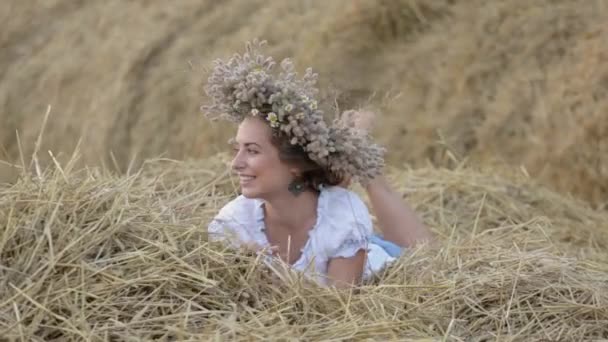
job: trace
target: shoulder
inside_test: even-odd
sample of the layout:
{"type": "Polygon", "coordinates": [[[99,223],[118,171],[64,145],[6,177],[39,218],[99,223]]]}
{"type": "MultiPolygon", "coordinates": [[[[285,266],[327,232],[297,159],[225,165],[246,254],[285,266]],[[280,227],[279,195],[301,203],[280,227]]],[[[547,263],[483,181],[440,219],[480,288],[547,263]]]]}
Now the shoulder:
{"type": "Polygon", "coordinates": [[[231,220],[235,220],[244,223],[256,220],[256,216],[260,205],[260,201],[255,199],[251,199],[241,195],[224,205],[220,210],[214,219],[218,219],[227,221],[231,220]]]}
{"type": "Polygon", "coordinates": [[[364,204],[360,197],[355,193],[351,191],[340,186],[332,186],[326,187],[321,191],[321,197],[324,197],[328,199],[333,203],[343,205],[350,205],[350,202],[352,202],[356,205],[364,205],[364,204]]]}
{"type": "Polygon", "coordinates": [[[217,214],[211,221],[208,226],[209,238],[212,240],[229,239],[233,244],[246,243],[257,241],[256,229],[261,218],[260,219],[261,204],[260,200],[247,198],[241,195],[228,203],[221,208],[217,214]]]}
{"type": "Polygon", "coordinates": [[[365,246],[373,230],[371,218],[367,207],[360,197],[355,193],[340,187],[329,187],[322,190],[319,206],[319,220],[317,228],[315,232],[318,247],[329,257],[342,256],[345,254],[340,252],[347,246],[354,246],[353,250],[355,253],[358,247],[365,246]]]}
{"type": "Polygon", "coordinates": [[[321,196],[321,205],[324,212],[323,213],[329,220],[334,221],[354,223],[360,225],[371,225],[371,219],[368,208],[358,194],[339,186],[334,186],[323,189],[321,196]]]}

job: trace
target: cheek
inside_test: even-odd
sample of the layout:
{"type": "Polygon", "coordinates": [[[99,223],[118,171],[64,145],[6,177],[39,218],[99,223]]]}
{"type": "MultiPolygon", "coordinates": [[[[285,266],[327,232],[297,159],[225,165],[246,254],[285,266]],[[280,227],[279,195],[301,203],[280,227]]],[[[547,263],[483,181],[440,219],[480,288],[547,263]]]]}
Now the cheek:
{"type": "Polygon", "coordinates": [[[257,174],[265,179],[265,181],[270,181],[274,183],[281,184],[285,183],[290,181],[292,177],[288,167],[287,167],[279,160],[275,157],[260,157],[250,164],[251,167],[257,174]]]}
{"type": "Polygon", "coordinates": [[[253,173],[258,177],[267,177],[268,173],[272,173],[272,166],[271,162],[272,162],[269,158],[262,154],[252,155],[247,156],[246,160],[247,170],[248,172],[253,173]]]}
{"type": "Polygon", "coordinates": [[[268,169],[269,161],[265,156],[261,155],[255,155],[248,158],[248,163],[249,168],[257,174],[260,175],[267,173],[268,169]]]}

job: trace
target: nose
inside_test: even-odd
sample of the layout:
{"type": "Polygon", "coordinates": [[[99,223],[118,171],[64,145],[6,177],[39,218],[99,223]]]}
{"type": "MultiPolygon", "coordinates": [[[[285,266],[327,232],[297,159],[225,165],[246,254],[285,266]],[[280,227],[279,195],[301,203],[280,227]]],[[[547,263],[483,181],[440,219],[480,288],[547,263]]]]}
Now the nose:
{"type": "Polygon", "coordinates": [[[242,151],[239,150],[235,155],[231,163],[231,167],[233,171],[239,171],[244,169],[246,165],[244,158],[242,156],[242,151]]]}

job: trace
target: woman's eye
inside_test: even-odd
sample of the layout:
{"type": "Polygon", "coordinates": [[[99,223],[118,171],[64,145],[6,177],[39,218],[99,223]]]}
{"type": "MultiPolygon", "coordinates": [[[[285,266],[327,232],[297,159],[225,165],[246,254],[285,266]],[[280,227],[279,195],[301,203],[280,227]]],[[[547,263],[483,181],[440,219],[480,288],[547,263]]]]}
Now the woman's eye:
{"type": "Polygon", "coordinates": [[[258,151],[249,149],[248,152],[248,153],[256,155],[254,154],[258,154],[258,151]]]}

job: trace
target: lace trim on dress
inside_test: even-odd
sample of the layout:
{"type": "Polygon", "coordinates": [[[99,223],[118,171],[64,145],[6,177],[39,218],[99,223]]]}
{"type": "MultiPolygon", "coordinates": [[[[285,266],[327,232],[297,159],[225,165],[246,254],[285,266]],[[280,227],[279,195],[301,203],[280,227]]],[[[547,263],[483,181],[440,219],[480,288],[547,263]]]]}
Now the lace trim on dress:
{"type": "Polygon", "coordinates": [[[332,258],[338,257],[345,258],[349,258],[354,256],[360,249],[367,250],[368,246],[368,239],[358,239],[350,238],[352,239],[347,239],[343,241],[336,251],[331,257],[332,258]]]}

